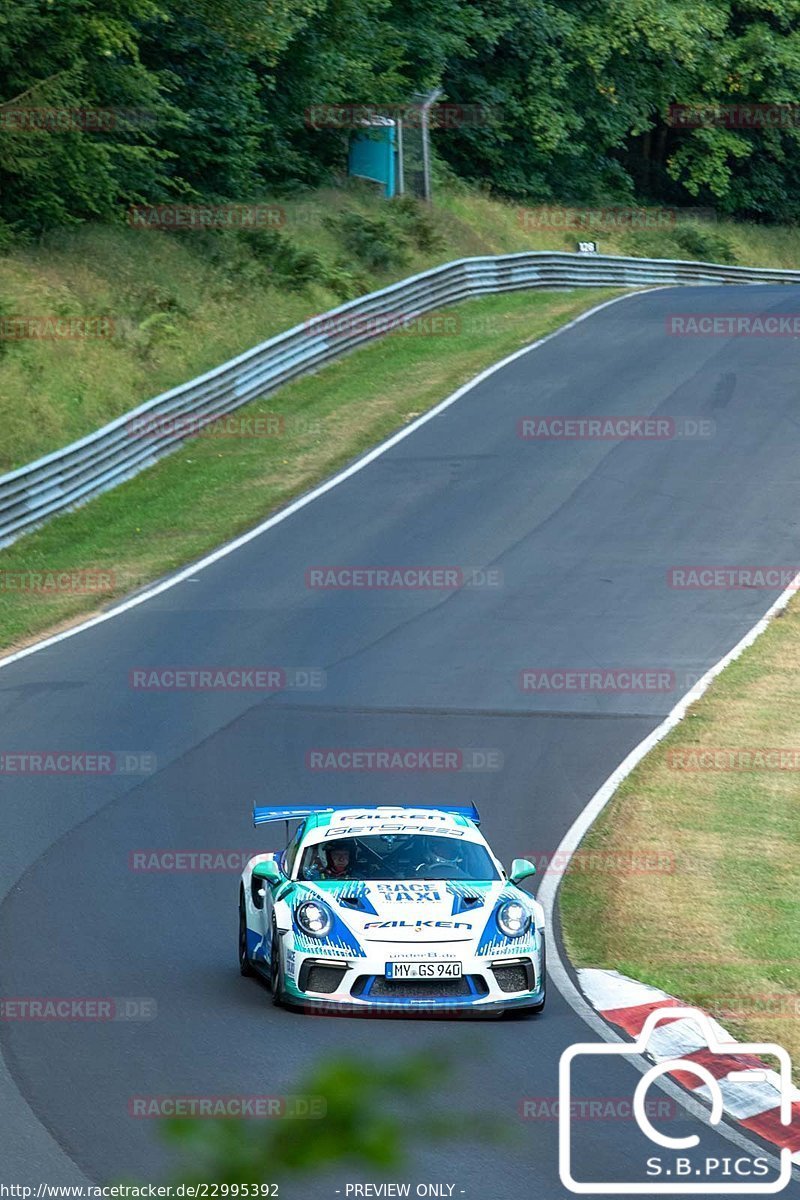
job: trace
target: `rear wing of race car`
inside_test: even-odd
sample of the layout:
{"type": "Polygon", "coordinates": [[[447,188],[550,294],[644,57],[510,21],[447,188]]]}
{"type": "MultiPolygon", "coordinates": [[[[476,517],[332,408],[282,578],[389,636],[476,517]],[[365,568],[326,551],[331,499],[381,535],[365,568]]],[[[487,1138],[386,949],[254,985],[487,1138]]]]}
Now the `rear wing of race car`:
{"type": "MultiPolygon", "coordinates": [[[[302,820],[314,813],[331,813],[337,810],[333,807],[310,804],[301,804],[288,806],[253,806],[253,822],[255,826],[280,821],[302,820]]],[[[422,803],[405,806],[375,805],[354,805],[338,806],[342,809],[355,808],[362,810],[377,811],[382,808],[390,808],[407,807],[413,810],[430,810],[465,817],[477,825],[480,823],[480,817],[475,805],[455,806],[422,803]]]]}
{"type": "Polygon", "coordinates": [[[280,821],[301,820],[314,813],[329,813],[335,810],[331,807],[324,807],[316,805],[295,805],[291,806],[253,806],[253,820],[254,826],[280,821]]]}

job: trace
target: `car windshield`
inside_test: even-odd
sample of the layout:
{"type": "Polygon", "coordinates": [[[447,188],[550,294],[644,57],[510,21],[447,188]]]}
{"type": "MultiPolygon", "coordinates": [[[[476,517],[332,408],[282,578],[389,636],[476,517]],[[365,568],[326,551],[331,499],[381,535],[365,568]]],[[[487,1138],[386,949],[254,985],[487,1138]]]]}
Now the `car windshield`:
{"type": "Polygon", "coordinates": [[[500,877],[484,845],[451,837],[424,834],[406,835],[397,834],[341,838],[307,847],[303,854],[297,878],[302,881],[325,880],[412,880],[417,879],[462,880],[474,882],[494,882],[500,877]]]}

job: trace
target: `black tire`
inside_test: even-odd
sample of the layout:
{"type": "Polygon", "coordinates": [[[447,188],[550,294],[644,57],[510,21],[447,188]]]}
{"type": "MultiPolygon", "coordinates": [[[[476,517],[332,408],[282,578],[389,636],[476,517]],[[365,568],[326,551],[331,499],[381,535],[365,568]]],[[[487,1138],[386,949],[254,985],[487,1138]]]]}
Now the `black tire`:
{"type": "Polygon", "coordinates": [[[544,944],[542,952],[542,975],[545,982],[545,992],[540,1003],[531,1007],[530,1011],[535,1014],[539,1014],[544,1010],[546,1001],[546,944],[544,944]]]}
{"type": "Polygon", "coordinates": [[[247,953],[247,929],[244,898],[240,893],[239,914],[238,953],[240,974],[246,977],[251,976],[255,973],[247,953]]]}
{"type": "Polygon", "coordinates": [[[270,957],[270,982],[273,1004],[281,1007],[284,1003],[283,968],[282,959],[280,953],[280,942],[276,927],[273,922],[270,957]]]}

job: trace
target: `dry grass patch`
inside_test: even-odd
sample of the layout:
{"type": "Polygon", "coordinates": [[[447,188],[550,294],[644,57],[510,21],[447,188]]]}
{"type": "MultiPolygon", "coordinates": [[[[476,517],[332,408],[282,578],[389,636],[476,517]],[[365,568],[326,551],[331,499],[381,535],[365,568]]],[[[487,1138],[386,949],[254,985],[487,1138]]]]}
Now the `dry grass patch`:
{"type": "Polygon", "coordinates": [[[587,838],[583,848],[625,854],[653,844],[674,854],[673,869],[609,877],[601,872],[569,874],[560,894],[566,942],[572,960],[578,965],[614,968],[710,1010],[738,1037],[782,1042],[800,1065],[800,732],[800,598],[796,598],[760,639],[721,675],[681,723],[626,780],[587,838]],[[791,751],[793,769],[763,763],[736,770],[686,769],[675,764],[690,762],[689,754],[711,749],[791,751]]]}

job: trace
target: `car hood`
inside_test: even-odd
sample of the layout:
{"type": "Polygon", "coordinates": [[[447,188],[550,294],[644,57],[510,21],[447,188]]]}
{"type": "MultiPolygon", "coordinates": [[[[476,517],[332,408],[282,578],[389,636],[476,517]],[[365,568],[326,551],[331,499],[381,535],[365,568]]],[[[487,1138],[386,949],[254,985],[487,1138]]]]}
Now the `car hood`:
{"type": "Polygon", "coordinates": [[[318,881],[296,885],[306,894],[313,893],[324,899],[361,943],[427,944],[439,942],[472,942],[475,946],[502,943],[502,947],[513,944],[500,933],[493,914],[500,899],[513,899],[522,902],[533,913],[533,901],[518,889],[500,880],[490,883],[409,880],[405,881],[367,881],[351,882],[318,881]]]}

